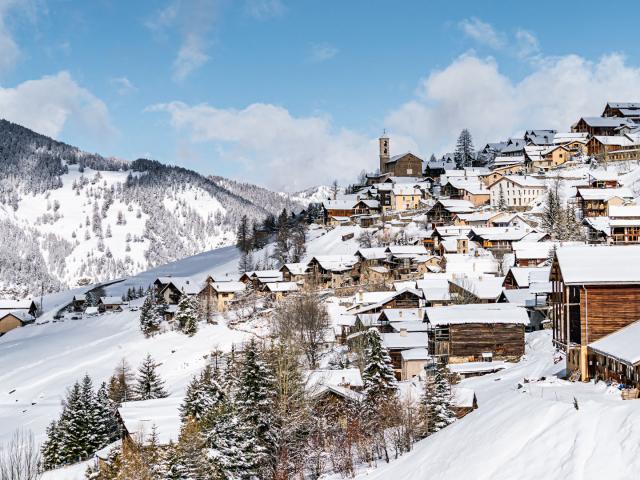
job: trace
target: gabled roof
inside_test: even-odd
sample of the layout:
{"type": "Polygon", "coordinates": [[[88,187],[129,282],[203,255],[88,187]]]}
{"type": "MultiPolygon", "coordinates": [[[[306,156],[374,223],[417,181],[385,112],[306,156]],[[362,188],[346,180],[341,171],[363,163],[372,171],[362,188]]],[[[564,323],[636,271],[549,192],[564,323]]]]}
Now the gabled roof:
{"type": "Polygon", "coordinates": [[[308,268],[308,264],[304,262],[301,262],[297,263],[288,263],[283,265],[280,270],[281,272],[286,268],[291,274],[296,275],[302,275],[306,273],[306,269],[308,268]]]}
{"type": "Polygon", "coordinates": [[[118,409],[118,413],[123,423],[126,430],[133,439],[140,435],[144,436],[143,444],[149,444],[149,437],[154,426],[159,445],[167,445],[170,441],[177,442],[181,426],[181,419],[179,410],[184,398],[179,397],[169,397],[167,398],[138,401],[124,402],[118,409]]]}
{"type": "Polygon", "coordinates": [[[426,309],[427,321],[433,325],[446,325],[472,323],[501,323],[529,325],[529,316],[524,308],[505,303],[476,304],[456,305],[437,307],[429,307],[426,309]]]}
{"type": "Polygon", "coordinates": [[[8,310],[10,311],[4,310],[0,311],[0,322],[6,317],[10,315],[16,318],[23,324],[34,322],[35,318],[23,309],[24,310],[8,310]]]}
{"type": "Polygon", "coordinates": [[[534,177],[526,175],[505,175],[494,183],[491,188],[503,181],[509,180],[517,184],[522,187],[529,188],[545,188],[546,190],[546,185],[544,181],[534,177]]]}
{"type": "Polygon", "coordinates": [[[33,300],[29,299],[14,300],[10,299],[0,299],[0,310],[28,310],[35,306],[35,302],[33,300]]]}
{"type": "Polygon", "coordinates": [[[614,128],[619,126],[624,125],[634,126],[635,124],[630,120],[626,118],[620,117],[581,117],[578,122],[582,119],[589,127],[601,127],[605,128],[607,127],[614,128]]]}
{"type": "Polygon", "coordinates": [[[125,303],[122,299],[121,297],[113,296],[102,296],[104,297],[100,297],[100,302],[105,305],[121,305],[125,303]]]}
{"type": "Polygon", "coordinates": [[[359,255],[366,260],[378,260],[385,259],[387,255],[386,255],[384,247],[373,247],[371,248],[360,248],[356,253],[356,255],[359,255]]]}
{"type": "Polygon", "coordinates": [[[266,284],[266,289],[271,292],[292,292],[298,290],[298,284],[295,282],[271,282],[266,284]]]}
{"type": "Polygon", "coordinates": [[[633,198],[633,193],[628,187],[610,188],[584,188],[578,187],[577,190],[576,197],[580,197],[586,200],[601,200],[606,201],[616,197],[623,199],[629,199],[633,198]]]}
{"type": "Polygon", "coordinates": [[[480,300],[488,300],[493,301],[497,300],[502,292],[502,286],[504,281],[504,277],[498,277],[487,275],[482,275],[477,277],[455,277],[450,280],[451,283],[468,292],[480,300]]]}
{"type": "Polygon", "coordinates": [[[232,293],[244,291],[246,289],[246,285],[242,282],[236,281],[226,281],[224,282],[216,282],[212,284],[212,288],[219,293],[232,293]]]}
{"type": "Polygon", "coordinates": [[[362,387],[364,386],[361,374],[359,368],[345,368],[341,369],[318,369],[307,372],[306,379],[306,384],[307,388],[312,388],[323,385],[326,386],[343,386],[348,385],[352,387],[362,387]]]}
{"type": "Polygon", "coordinates": [[[414,255],[424,255],[428,253],[426,249],[423,245],[391,245],[386,248],[386,252],[392,255],[401,255],[405,254],[414,255]]]}
{"type": "Polygon", "coordinates": [[[519,288],[525,288],[529,287],[530,282],[548,281],[550,269],[550,267],[511,267],[509,271],[514,278],[519,288]]]}
{"type": "Polygon", "coordinates": [[[383,344],[386,348],[396,350],[403,350],[417,348],[426,348],[428,344],[428,334],[425,332],[408,332],[404,333],[385,333],[381,334],[383,344]]]}
{"type": "Polygon", "coordinates": [[[612,246],[598,246],[588,245],[582,246],[561,247],[557,249],[556,256],[564,283],[568,285],[629,284],[640,284],[640,245],[612,246]]]}

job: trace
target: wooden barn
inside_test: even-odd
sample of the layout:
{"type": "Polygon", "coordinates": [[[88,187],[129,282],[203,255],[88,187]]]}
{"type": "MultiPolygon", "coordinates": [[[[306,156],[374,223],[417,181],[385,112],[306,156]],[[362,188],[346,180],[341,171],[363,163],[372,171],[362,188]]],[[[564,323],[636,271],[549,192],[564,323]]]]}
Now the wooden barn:
{"type": "Polygon", "coordinates": [[[550,312],[553,324],[553,343],[567,353],[567,370],[578,371],[583,381],[589,380],[588,357],[588,345],[640,319],[640,246],[575,246],[558,248],[554,257],[550,275],[553,290],[549,300],[550,312]]]}
{"type": "Polygon", "coordinates": [[[26,311],[18,310],[12,311],[0,311],[0,337],[9,331],[34,322],[35,318],[26,311]]]}
{"type": "Polygon", "coordinates": [[[640,388],[640,321],[637,321],[588,345],[589,377],[607,381],[612,381],[636,388],[640,388]]]}
{"type": "Polygon", "coordinates": [[[529,320],[526,309],[508,304],[468,304],[442,307],[428,307],[426,311],[427,321],[430,327],[429,334],[429,353],[444,363],[460,363],[498,359],[507,360],[518,360],[524,353],[524,332],[529,320]]]}

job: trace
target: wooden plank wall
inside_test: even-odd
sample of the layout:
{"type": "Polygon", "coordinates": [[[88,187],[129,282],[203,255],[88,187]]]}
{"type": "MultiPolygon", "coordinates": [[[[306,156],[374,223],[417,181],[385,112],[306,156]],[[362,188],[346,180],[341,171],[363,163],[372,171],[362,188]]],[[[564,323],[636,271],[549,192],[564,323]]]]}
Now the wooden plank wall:
{"type": "Polygon", "coordinates": [[[582,288],[580,298],[581,330],[581,340],[583,345],[593,342],[630,324],[640,319],[640,285],[610,285],[586,286],[586,293],[582,288]],[[587,316],[587,302],[588,304],[588,319],[587,316]],[[587,323],[588,325],[588,336],[587,333],[587,323]]]}
{"type": "Polygon", "coordinates": [[[469,324],[450,325],[450,335],[449,356],[480,357],[483,352],[491,352],[497,357],[520,356],[524,354],[524,326],[513,324],[500,324],[469,323],[469,324]]]}

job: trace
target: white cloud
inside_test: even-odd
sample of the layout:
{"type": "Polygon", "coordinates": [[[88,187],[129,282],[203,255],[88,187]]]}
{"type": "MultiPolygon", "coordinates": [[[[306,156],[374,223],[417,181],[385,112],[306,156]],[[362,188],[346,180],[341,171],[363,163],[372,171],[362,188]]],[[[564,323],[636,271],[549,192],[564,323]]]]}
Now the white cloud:
{"type": "Polygon", "coordinates": [[[115,130],[111,123],[106,105],[89,91],[78,85],[68,72],[63,71],[55,75],[45,76],[39,79],[26,81],[12,88],[6,88],[0,87],[0,115],[4,118],[27,127],[45,135],[57,138],[65,126],[70,122],[85,134],[102,137],[115,133],[115,130]]]}
{"type": "MultiPolygon", "coordinates": [[[[377,167],[377,141],[363,134],[344,129],[338,129],[333,126],[330,118],[324,116],[294,117],[284,108],[269,104],[253,104],[241,110],[221,109],[205,104],[192,106],[179,102],[150,106],[148,111],[162,111],[170,114],[172,125],[177,129],[188,134],[192,142],[210,142],[215,145],[220,163],[229,162],[243,167],[242,178],[252,180],[275,189],[293,191],[317,184],[330,182],[334,177],[343,182],[353,182],[359,172],[364,169],[371,171],[377,167]]],[[[401,144],[401,138],[396,138],[396,143],[401,144]]]]}
{"type": "Polygon", "coordinates": [[[309,61],[316,63],[320,63],[329,60],[333,58],[337,55],[339,51],[336,47],[331,45],[327,43],[320,43],[311,45],[309,56],[309,61]]]}
{"type": "Polygon", "coordinates": [[[417,142],[423,155],[433,151],[440,154],[451,150],[461,129],[469,127],[477,146],[518,134],[529,128],[555,128],[566,131],[580,116],[599,115],[606,101],[637,101],[640,97],[640,69],[627,64],[623,55],[611,54],[593,62],[576,55],[542,58],[532,64],[532,71],[520,81],[515,82],[499,71],[498,64],[494,59],[465,55],[458,58],[443,70],[435,71],[421,81],[414,98],[389,114],[385,122],[396,131],[412,138],[417,142]]]}
{"type": "Polygon", "coordinates": [[[110,83],[116,88],[118,95],[124,96],[137,91],[137,87],[126,77],[115,77],[110,79],[110,83]]]}
{"type": "Polygon", "coordinates": [[[173,73],[173,81],[182,82],[195,71],[207,63],[210,59],[209,51],[211,46],[210,34],[216,20],[219,7],[219,0],[174,0],[145,22],[146,26],[157,34],[166,34],[168,30],[174,31],[180,38],[180,43],[172,65],[173,73]]]}
{"type": "Polygon", "coordinates": [[[14,66],[21,56],[21,50],[14,38],[10,26],[13,22],[16,13],[21,13],[33,18],[34,14],[34,10],[30,0],[0,0],[0,74],[8,71],[14,66]]]}
{"type": "Polygon", "coordinates": [[[476,17],[462,20],[459,24],[459,26],[464,33],[475,41],[495,49],[501,49],[505,44],[505,39],[503,34],[497,31],[488,23],[484,22],[476,17]]]}
{"type": "Polygon", "coordinates": [[[532,33],[526,30],[520,29],[517,30],[515,35],[516,39],[516,43],[517,55],[521,58],[527,58],[538,55],[540,49],[538,40],[536,36],[532,33]]]}
{"type": "Polygon", "coordinates": [[[259,20],[265,20],[280,16],[287,10],[281,0],[247,0],[245,6],[246,12],[251,16],[259,20]]]}

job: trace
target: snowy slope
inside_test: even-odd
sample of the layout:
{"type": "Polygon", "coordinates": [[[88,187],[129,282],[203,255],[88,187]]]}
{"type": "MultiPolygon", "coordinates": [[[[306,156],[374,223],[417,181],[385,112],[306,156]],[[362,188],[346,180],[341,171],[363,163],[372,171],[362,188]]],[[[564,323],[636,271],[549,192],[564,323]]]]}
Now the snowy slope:
{"type": "Polygon", "coordinates": [[[160,365],[159,371],[171,396],[181,396],[192,376],[200,371],[205,363],[205,356],[215,349],[228,351],[234,343],[240,342],[248,335],[244,332],[228,329],[221,317],[221,325],[202,325],[197,334],[191,338],[173,330],[147,339],[140,333],[138,321],[139,312],[126,310],[120,313],[112,313],[84,319],[34,325],[11,331],[0,339],[0,356],[11,368],[0,373],[0,443],[4,442],[16,428],[20,427],[32,430],[38,442],[43,441],[45,426],[59,414],[66,389],[87,372],[97,384],[107,380],[120,360],[125,357],[132,367],[136,368],[144,356],[149,352],[160,365]]]}
{"type": "Polygon", "coordinates": [[[608,391],[602,383],[598,385],[565,382],[554,377],[563,367],[564,362],[554,365],[549,331],[528,334],[527,356],[518,365],[500,373],[463,381],[461,385],[475,389],[478,400],[479,409],[438,433],[418,443],[412,452],[397,460],[361,474],[357,478],[373,480],[396,479],[462,480],[470,478],[483,480],[596,479],[636,479],[640,461],[640,403],[633,401],[621,401],[618,393],[608,391]],[[545,375],[548,380],[523,384],[523,378],[537,379],[545,375]],[[574,409],[573,398],[578,400],[579,410],[574,409]]]}

